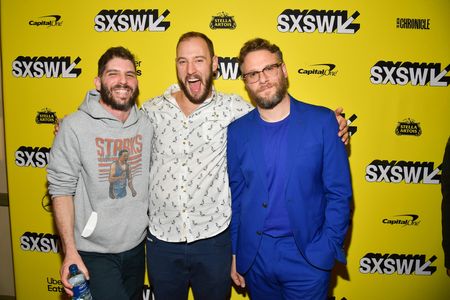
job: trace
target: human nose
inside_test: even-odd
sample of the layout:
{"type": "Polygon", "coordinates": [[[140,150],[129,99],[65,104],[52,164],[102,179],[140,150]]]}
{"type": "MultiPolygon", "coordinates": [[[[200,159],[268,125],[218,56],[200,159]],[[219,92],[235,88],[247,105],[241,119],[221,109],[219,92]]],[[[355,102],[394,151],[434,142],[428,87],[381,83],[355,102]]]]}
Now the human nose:
{"type": "Polygon", "coordinates": [[[269,77],[269,75],[264,71],[266,70],[263,70],[258,73],[259,76],[258,81],[263,82],[263,83],[268,81],[269,77]]]}
{"type": "Polygon", "coordinates": [[[192,74],[196,72],[196,68],[194,62],[188,62],[187,65],[187,72],[188,74],[192,74]]]}
{"type": "Polygon", "coordinates": [[[120,74],[118,80],[119,78],[119,83],[123,84],[127,83],[127,74],[120,74]]]}

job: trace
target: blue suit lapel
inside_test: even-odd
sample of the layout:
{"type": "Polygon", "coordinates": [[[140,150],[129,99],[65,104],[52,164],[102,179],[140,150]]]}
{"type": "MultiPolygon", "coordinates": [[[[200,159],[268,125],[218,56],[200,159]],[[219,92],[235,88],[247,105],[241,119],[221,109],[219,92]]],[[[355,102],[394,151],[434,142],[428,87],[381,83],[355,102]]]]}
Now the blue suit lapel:
{"type": "Polygon", "coordinates": [[[295,160],[298,155],[298,150],[304,138],[308,138],[305,133],[306,127],[301,115],[303,108],[302,102],[299,102],[290,96],[291,101],[290,106],[290,120],[288,126],[288,138],[287,161],[286,159],[287,166],[286,168],[288,176],[286,177],[288,183],[292,174],[293,166],[296,164],[291,161],[295,160]]]}
{"type": "Polygon", "coordinates": [[[260,118],[258,110],[254,109],[251,113],[253,114],[249,126],[248,130],[249,150],[251,151],[252,157],[254,161],[254,164],[256,171],[259,175],[260,179],[262,183],[262,187],[268,188],[267,181],[267,173],[265,165],[265,160],[263,150],[262,136],[263,134],[262,126],[258,123],[260,122],[259,118],[260,118]]]}

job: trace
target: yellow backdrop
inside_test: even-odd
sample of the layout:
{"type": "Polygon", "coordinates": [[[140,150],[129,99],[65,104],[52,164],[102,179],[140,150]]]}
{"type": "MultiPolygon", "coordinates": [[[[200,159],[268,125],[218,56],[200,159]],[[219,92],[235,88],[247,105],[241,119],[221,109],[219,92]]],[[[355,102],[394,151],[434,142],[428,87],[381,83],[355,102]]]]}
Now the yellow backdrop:
{"type": "MultiPolygon", "coordinates": [[[[87,90],[92,88],[99,56],[110,46],[126,46],[136,54],[141,91],[140,102],[161,93],[176,80],[174,58],[177,39],[182,33],[193,30],[206,33],[214,42],[220,60],[221,76],[214,82],[217,89],[247,96],[237,71],[236,56],[241,45],[250,38],[263,37],[279,45],[283,50],[289,73],[290,93],[298,99],[332,108],[344,106],[353,134],[349,151],[354,191],[354,207],[352,224],[347,241],[348,264],[337,266],[330,295],[336,299],[450,299],[449,279],[446,275],[441,245],[440,192],[439,179],[444,147],[450,132],[450,77],[450,25],[448,0],[348,1],[238,1],[166,1],[110,0],[101,1],[1,0],[1,15],[4,106],[12,236],[17,299],[60,299],[62,292],[59,276],[60,247],[46,190],[45,168],[53,137],[53,120],[77,109],[87,90]]],[[[145,288],[143,299],[151,299],[149,289],[145,288]]],[[[247,299],[233,290],[233,299],[247,299]]]]}

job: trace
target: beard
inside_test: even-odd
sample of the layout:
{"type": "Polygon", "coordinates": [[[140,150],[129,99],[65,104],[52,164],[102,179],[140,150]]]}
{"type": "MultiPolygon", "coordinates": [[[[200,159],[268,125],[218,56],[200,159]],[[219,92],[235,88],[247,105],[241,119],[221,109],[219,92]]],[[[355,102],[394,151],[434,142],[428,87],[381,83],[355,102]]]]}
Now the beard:
{"type": "Polygon", "coordinates": [[[212,86],[214,77],[212,72],[209,72],[206,76],[204,83],[202,79],[199,75],[194,75],[187,77],[186,78],[184,82],[181,79],[181,78],[177,76],[179,86],[182,91],[191,103],[196,104],[201,104],[206,100],[210,93],[212,89],[212,86]],[[192,95],[188,89],[186,83],[188,82],[188,78],[195,78],[199,80],[200,80],[204,87],[203,91],[200,95],[196,96],[192,95]]]}
{"type": "Polygon", "coordinates": [[[257,94],[257,91],[254,91],[246,87],[246,89],[249,95],[250,99],[254,101],[257,106],[263,109],[272,109],[278,105],[286,94],[289,86],[288,78],[283,76],[279,78],[277,83],[271,84],[276,86],[276,90],[274,95],[265,97],[257,94]]]}
{"type": "Polygon", "coordinates": [[[139,90],[138,85],[134,91],[130,86],[118,84],[113,86],[109,89],[108,89],[102,81],[100,91],[101,98],[105,104],[109,106],[113,109],[121,111],[127,111],[131,109],[135,104],[138,96],[139,94],[139,90]],[[114,97],[112,91],[112,90],[116,88],[125,88],[133,91],[127,102],[122,103],[114,99],[114,97]]]}

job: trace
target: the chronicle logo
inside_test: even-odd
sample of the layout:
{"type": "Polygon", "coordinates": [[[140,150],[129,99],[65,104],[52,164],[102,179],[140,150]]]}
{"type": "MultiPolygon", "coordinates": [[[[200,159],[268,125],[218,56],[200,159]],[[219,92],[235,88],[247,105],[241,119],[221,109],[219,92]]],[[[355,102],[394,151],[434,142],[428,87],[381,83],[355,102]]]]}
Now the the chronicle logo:
{"type": "Polygon", "coordinates": [[[378,61],[370,70],[371,75],[370,80],[373,84],[381,84],[406,85],[409,83],[414,86],[425,86],[428,84],[432,87],[447,87],[450,81],[450,77],[446,76],[450,69],[450,64],[442,70],[441,67],[441,63],[430,63],[408,62],[378,61]]]}
{"type": "Polygon", "coordinates": [[[414,214],[405,214],[403,215],[397,215],[390,218],[384,218],[382,221],[383,224],[392,225],[401,225],[401,227],[410,226],[418,226],[421,221],[419,220],[419,216],[414,214]]]}
{"type": "Polygon", "coordinates": [[[46,233],[25,232],[20,238],[20,248],[24,251],[32,251],[48,253],[50,252],[59,253],[59,236],[54,234],[46,233]]]}
{"type": "Polygon", "coordinates": [[[220,12],[217,16],[213,16],[209,26],[210,26],[210,28],[214,30],[217,29],[229,29],[233,30],[235,29],[237,25],[235,21],[233,16],[228,15],[228,13],[224,12],[220,12]]]}
{"type": "Polygon", "coordinates": [[[360,263],[359,272],[365,274],[374,274],[374,273],[390,275],[395,273],[398,275],[421,275],[430,276],[437,270],[436,266],[431,266],[431,264],[438,258],[434,255],[427,260],[425,254],[391,254],[367,253],[364,257],[360,259],[360,263]]]}
{"type": "Polygon", "coordinates": [[[430,28],[430,19],[423,19],[403,18],[397,18],[396,21],[396,27],[400,29],[410,29],[429,30],[430,28]]]}
{"type": "Polygon", "coordinates": [[[52,203],[51,196],[47,193],[46,193],[41,200],[41,205],[43,209],[47,212],[52,212],[52,203]]]}
{"type": "Polygon", "coordinates": [[[82,70],[79,68],[75,68],[81,60],[80,56],[74,59],[68,56],[60,57],[48,57],[40,56],[42,57],[18,56],[12,63],[12,72],[13,76],[18,78],[21,77],[40,78],[44,77],[51,78],[76,78],[80,75],[82,70]]]}
{"type": "Polygon", "coordinates": [[[348,18],[348,11],[344,10],[322,10],[312,9],[310,10],[306,9],[302,10],[298,9],[286,9],[277,17],[277,28],[279,32],[291,32],[310,33],[317,31],[320,33],[332,33],[334,32],[342,34],[355,34],[360,28],[360,24],[356,23],[353,23],[360,14],[357,10],[348,18]]]}
{"type": "Polygon", "coordinates": [[[45,108],[40,111],[38,111],[36,116],[35,121],[38,124],[56,124],[57,120],[56,112],[52,112],[49,108],[45,108]]]}
{"type": "Polygon", "coordinates": [[[20,146],[15,153],[15,164],[20,167],[28,167],[30,166],[34,168],[44,168],[48,164],[50,151],[51,148],[44,147],[40,147],[20,146]]]}
{"type": "Polygon", "coordinates": [[[170,12],[167,8],[161,15],[158,9],[139,9],[130,10],[132,9],[109,10],[103,9],[94,17],[94,29],[98,32],[107,32],[111,31],[118,32],[125,32],[130,30],[134,32],[141,32],[145,31],[156,32],[165,32],[171,25],[170,21],[165,21],[170,12]]]}
{"type": "Polygon", "coordinates": [[[422,134],[422,130],[420,126],[420,123],[415,121],[409,118],[399,122],[395,130],[395,134],[398,135],[419,136],[422,134]]]}
{"type": "Polygon", "coordinates": [[[314,64],[312,68],[302,68],[298,69],[298,73],[301,75],[318,75],[318,77],[327,76],[336,76],[336,75],[338,71],[336,69],[335,71],[336,65],[334,64],[314,64]]]}
{"type": "Polygon", "coordinates": [[[43,26],[47,27],[62,26],[63,21],[59,21],[61,20],[61,16],[59,15],[46,15],[48,16],[44,16],[38,17],[38,20],[31,20],[27,23],[31,26],[34,26],[38,27],[43,26]]]}
{"type": "Polygon", "coordinates": [[[366,168],[365,180],[369,182],[375,182],[398,183],[403,182],[407,184],[416,184],[420,183],[427,184],[439,184],[441,175],[437,173],[441,171],[442,164],[435,168],[434,167],[434,162],[423,162],[401,161],[392,161],[375,159],[366,168]]]}
{"type": "Polygon", "coordinates": [[[219,65],[216,78],[222,77],[222,79],[227,80],[234,80],[238,79],[241,74],[239,67],[238,57],[218,57],[218,65],[219,65]]]}

